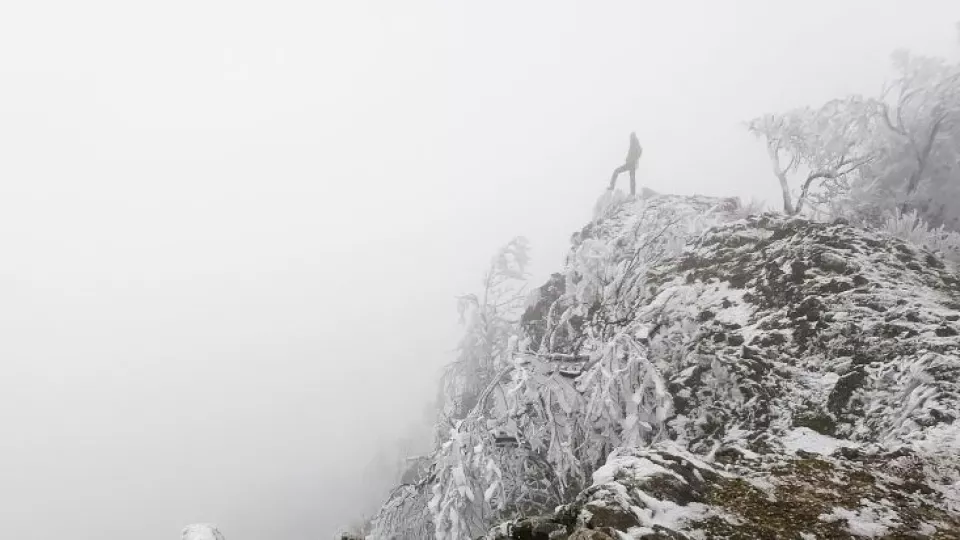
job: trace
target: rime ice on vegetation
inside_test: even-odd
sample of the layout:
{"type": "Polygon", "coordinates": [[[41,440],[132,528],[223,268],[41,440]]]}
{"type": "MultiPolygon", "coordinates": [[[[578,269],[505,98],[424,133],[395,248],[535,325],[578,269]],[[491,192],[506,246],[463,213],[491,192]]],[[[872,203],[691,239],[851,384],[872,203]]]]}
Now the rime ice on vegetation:
{"type": "Polygon", "coordinates": [[[587,538],[576,531],[598,531],[612,538],[745,538],[896,537],[903,534],[949,538],[960,528],[960,276],[952,263],[918,245],[879,231],[771,214],[746,216],[735,199],[654,195],[628,200],[614,192],[597,202],[594,221],[573,235],[564,267],[544,285],[525,294],[522,316],[476,319],[467,334],[496,336],[495,341],[471,340],[471,352],[495,357],[468,414],[446,421],[430,469],[417,484],[402,487],[380,512],[371,538],[399,538],[418,517],[421,537],[503,539],[541,532],[544,538],[587,538]]]}
{"type": "Polygon", "coordinates": [[[184,528],[181,534],[182,540],[225,540],[223,535],[218,529],[216,525],[210,524],[193,524],[184,528]]]}

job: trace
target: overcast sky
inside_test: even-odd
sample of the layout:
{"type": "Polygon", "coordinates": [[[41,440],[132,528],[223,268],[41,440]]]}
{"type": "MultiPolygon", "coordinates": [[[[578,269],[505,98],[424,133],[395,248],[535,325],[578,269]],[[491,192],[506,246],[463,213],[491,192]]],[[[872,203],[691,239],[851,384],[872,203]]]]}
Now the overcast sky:
{"type": "Polygon", "coordinates": [[[454,295],[474,290],[493,251],[516,234],[527,235],[534,247],[536,281],[558,268],[571,233],[585,223],[635,129],[644,148],[638,181],[659,191],[778,198],[762,147],[739,123],[759,114],[857,92],[876,93],[888,73],[888,54],[897,47],[956,57],[960,4],[954,0],[787,2],[468,1],[201,1],[7,2],[0,11],[0,517],[4,538],[37,540],[174,539],[188,522],[216,521],[229,540],[321,540],[370,501],[361,476],[379,441],[393,440],[415,421],[431,395],[437,367],[449,358],[457,331],[454,295]]]}

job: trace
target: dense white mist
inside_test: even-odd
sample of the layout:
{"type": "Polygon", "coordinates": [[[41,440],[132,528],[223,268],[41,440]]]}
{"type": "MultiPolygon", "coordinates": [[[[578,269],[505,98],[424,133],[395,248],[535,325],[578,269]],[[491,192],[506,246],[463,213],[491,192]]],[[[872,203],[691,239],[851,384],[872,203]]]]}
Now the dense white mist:
{"type": "Polygon", "coordinates": [[[583,225],[635,129],[645,149],[637,181],[660,191],[777,198],[762,146],[738,123],[760,114],[856,92],[877,93],[894,47],[954,56],[960,6],[948,1],[752,2],[204,2],[24,2],[4,7],[0,23],[0,424],[0,519],[4,538],[96,540],[104,538],[171,539],[192,522],[216,522],[229,540],[320,539],[375,502],[362,474],[380,445],[403,435],[432,396],[433,380],[457,338],[453,296],[474,289],[493,250],[518,233],[531,238],[538,280],[558,266],[571,232],[583,225]]]}

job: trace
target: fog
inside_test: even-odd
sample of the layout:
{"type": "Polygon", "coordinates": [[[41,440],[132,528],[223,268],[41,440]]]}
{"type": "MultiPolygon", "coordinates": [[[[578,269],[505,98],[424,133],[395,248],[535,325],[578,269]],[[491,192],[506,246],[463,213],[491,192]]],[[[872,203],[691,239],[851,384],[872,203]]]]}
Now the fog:
{"type": "Polygon", "coordinates": [[[391,2],[96,2],[10,2],[0,18],[0,253],[0,520],[4,538],[99,540],[104,538],[173,539],[188,522],[215,521],[229,540],[324,539],[377,501],[364,471],[378,450],[413,427],[431,398],[439,365],[450,359],[457,335],[454,295],[475,290],[491,254],[514,235],[526,235],[534,247],[534,282],[558,268],[572,232],[583,226],[635,130],[644,148],[637,181],[658,191],[779,198],[762,146],[740,124],[753,116],[853,93],[878,93],[893,48],[956,56],[960,4],[951,1],[745,2],[391,2]]]}

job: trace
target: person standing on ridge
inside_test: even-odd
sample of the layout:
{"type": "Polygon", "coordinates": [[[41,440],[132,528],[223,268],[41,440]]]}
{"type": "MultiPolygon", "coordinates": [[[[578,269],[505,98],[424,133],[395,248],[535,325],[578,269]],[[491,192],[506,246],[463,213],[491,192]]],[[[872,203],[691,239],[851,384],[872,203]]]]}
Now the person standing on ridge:
{"type": "Polygon", "coordinates": [[[629,172],[630,176],[630,190],[631,196],[635,196],[635,181],[637,165],[642,153],[642,149],[636,136],[635,132],[630,132],[630,142],[628,151],[624,165],[614,169],[609,188],[608,189],[612,191],[614,189],[618,176],[624,172],[629,172]]]}

